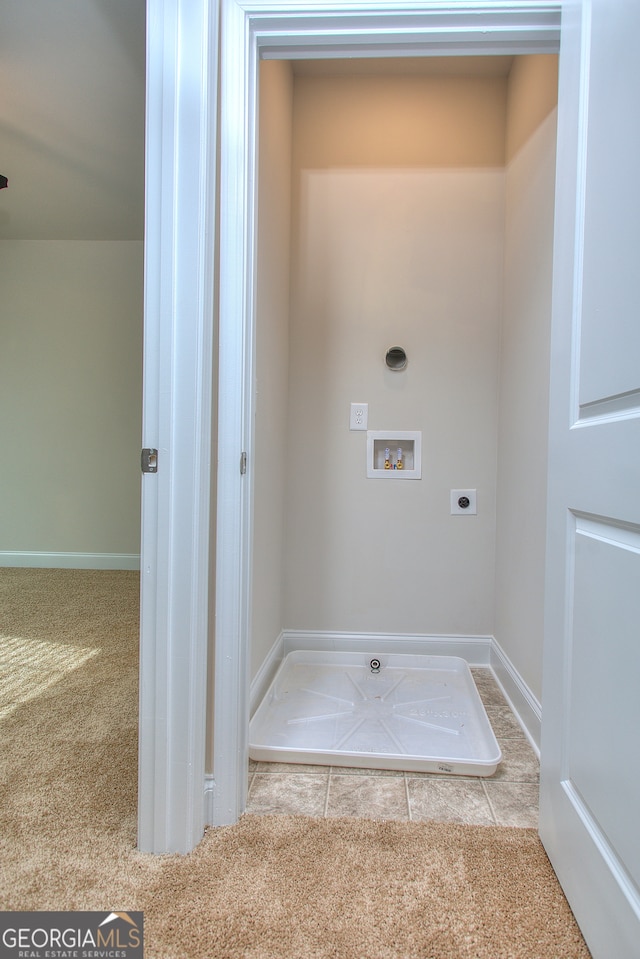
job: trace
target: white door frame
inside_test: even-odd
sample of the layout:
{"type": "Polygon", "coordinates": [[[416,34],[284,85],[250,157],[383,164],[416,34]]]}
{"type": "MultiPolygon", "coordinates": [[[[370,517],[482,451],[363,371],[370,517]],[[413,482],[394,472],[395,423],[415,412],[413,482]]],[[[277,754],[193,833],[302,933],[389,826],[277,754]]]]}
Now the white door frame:
{"type": "Polygon", "coordinates": [[[257,78],[259,58],[290,58],[541,53],[558,52],[561,2],[513,0],[402,0],[348,0],[310,3],[303,0],[222,0],[221,84],[220,325],[218,450],[219,454],[217,532],[213,807],[208,816],[215,826],[235,822],[246,804],[251,571],[254,393],[254,298],[256,267],[254,229],[256,216],[257,78]],[[240,475],[241,453],[247,452],[247,473],[240,475]]]}
{"type": "Polygon", "coordinates": [[[209,582],[211,443],[211,399],[214,368],[214,297],[217,98],[218,4],[209,0],[147,0],[147,83],[144,370],[142,446],[158,449],[158,473],[143,476],[142,503],[138,843],[140,850],[157,853],[190,851],[202,837],[205,822],[204,795],[209,582]]]}

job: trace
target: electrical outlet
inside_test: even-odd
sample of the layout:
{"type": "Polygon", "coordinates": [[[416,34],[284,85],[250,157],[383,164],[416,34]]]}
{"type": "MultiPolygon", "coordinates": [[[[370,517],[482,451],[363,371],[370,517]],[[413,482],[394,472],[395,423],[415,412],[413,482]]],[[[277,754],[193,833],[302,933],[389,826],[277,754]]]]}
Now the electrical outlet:
{"type": "Polygon", "coordinates": [[[451,515],[477,515],[477,502],[475,489],[469,490],[458,489],[450,491],[450,509],[451,515]]]}
{"type": "Polygon", "coordinates": [[[350,408],[350,430],[361,430],[366,431],[368,427],[368,403],[351,403],[350,408]]]}

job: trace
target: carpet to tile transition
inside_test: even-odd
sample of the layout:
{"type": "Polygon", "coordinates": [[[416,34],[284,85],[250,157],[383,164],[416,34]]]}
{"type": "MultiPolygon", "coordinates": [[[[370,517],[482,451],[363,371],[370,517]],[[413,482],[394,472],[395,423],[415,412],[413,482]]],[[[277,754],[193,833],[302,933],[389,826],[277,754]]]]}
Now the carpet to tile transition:
{"type": "Polygon", "coordinates": [[[0,570],[0,725],[2,773],[0,781],[0,908],[4,910],[143,910],[146,959],[504,959],[588,959],[589,953],[535,832],[523,829],[279,816],[246,816],[235,826],[207,830],[201,844],[188,856],[150,856],[135,851],[138,576],[124,572],[0,570]]]}

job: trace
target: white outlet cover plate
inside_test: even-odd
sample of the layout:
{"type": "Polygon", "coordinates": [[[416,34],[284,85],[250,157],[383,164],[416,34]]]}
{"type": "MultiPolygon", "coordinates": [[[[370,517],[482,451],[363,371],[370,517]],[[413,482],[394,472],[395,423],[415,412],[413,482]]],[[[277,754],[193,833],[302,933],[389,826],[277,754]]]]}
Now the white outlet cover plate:
{"type": "Polygon", "coordinates": [[[350,430],[357,430],[366,431],[368,426],[368,403],[354,403],[356,402],[350,404],[350,430]]]}
{"type": "Polygon", "coordinates": [[[475,489],[453,489],[450,494],[450,507],[451,515],[477,515],[477,497],[475,489]],[[465,508],[459,506],[458,501],[461,497],[465,497],[469,499],[469,506],[465,508]]]}

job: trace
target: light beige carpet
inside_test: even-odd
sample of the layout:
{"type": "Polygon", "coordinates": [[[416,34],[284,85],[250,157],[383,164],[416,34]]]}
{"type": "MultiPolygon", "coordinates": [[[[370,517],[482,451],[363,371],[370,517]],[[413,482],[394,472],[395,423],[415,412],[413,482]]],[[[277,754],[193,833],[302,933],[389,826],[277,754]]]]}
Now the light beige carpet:
{"type": "Polygon", "coordinates": [[[0,908],[7,910],[143,910],[147,959],[488,959],[588,959],[589,954],[534,830],[296,817],[244,817],[237,826],[210,830],[189,857],[142,855],[135,850],[138,577],[134,573],[0,570],[0,678],[0,726],[2,766],[0,802],[1,851],[0,908]]]}

